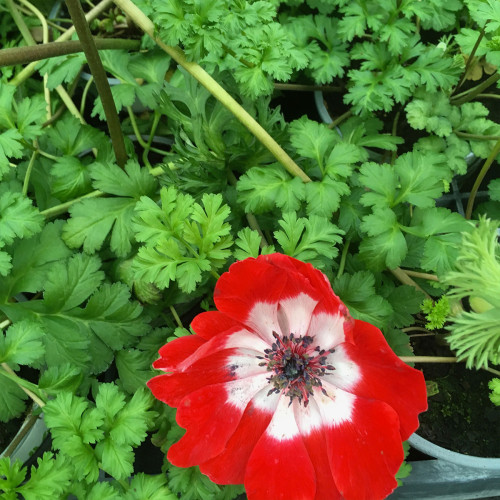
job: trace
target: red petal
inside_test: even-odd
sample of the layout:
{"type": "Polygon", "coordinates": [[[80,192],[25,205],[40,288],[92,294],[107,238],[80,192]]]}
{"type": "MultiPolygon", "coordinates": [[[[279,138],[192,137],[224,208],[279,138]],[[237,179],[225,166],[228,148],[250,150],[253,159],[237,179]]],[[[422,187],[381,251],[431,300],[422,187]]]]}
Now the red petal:
{"type": "Polygon", "coordinates": [[[169,448],[168,459],[175,465],[182,467],[188,467],[202,463],[222,452],[228,440],[234,432],[249,401],[268,383],[266,378],[267,374],[246,379],[206,387],[194,392],[183,398],[178,408],[176,416],[177,423],[187,431],[180,441],[169,448]]]}
{"type": "Polygon", "coordinates": [[[343,345],[348,355],[360,368],[361,378],[351,392],[359,396],[383,401],[387,403],[397,412],[400,422],[401,439],[405,440],[419,427],[418,414],[427,409],[427,401],[425,380],[422,373],[402,362],[390,348],[379,329],[368,323],[356,319],[354,334],[354,338],[356,345],[348,344],[343,345]]]}
{"type": "Polygon", "coordinates": [[[173,407],[177,407],[182,399],[187,395],[205,386],[225,382],[236,378],[235,372],[231,367],[231,358],[238,354],[236,349],[227,349],[208,356],[204,357],[189,367],[189,371],[157,376],[148,381],[147,385],[150,389],[155,397],[160,400],[173,407]]]}
{"type": "Polygon", "coordinates": [[[291,499],[310,500],[315,499],[316,481],[314,469],[294,418],[293,406],[288,406],[290,398],[282,396],[269,426],[257,443],[248,461],[244,484],[249,500],[287,500],[291,499]]]}
{"type": "Polygon", "coordinates": [[[301,432],[302,438],[316,475],[316,494],[313,500],[341,500],[341,496],[335,484],[329,462],[326,443],[327,437],[324,431],[320,413],[314,398],[312,398],[307,407],[300,405],[295,406],[295,415],[298,426],[301,432]]]}
{"type": "Polygon", "coordinates": [[[160,358],[153,363],[153,367],[165,371],[171,371],[175,370],[177,366],[194,353],[199,347],[205,343],[205,340],[196,335],[188,335],[171,341],[159,349],[160,358]]]}
{"type": "Polygon", "coordinates": [[[333,415],[332,411],[337,411],[335,402],[325,397],[322,402],[316,398],[325,423],[324,430],[327,436],[327,447],[330,464],[338,490],[346,500],[370,500],[383,499],[396,488],[397,482],[394,477],[403,460],[403,449],[398,429],[399,425],[397,413],[385,403],[353,397],[352,416],[334,424],[330,424],[338,414],[333,415]]]}
{"type": "MultiPolygon", "coordinates": [[[[220,484],[242,484],[244,481],[245,473],[248,460],[257,442],[265,431],[271,420],[273,413],[262,409],[251,400],[244,412],[237,428],[227,443],[225,448],[219,455],[200,465],[200,470],[205,474],[214,482],[220,484]]],[[[267,394],[267,387],[265,391],[267,394]]]]}
{"type": "MultiPolygon", "coordinates": [[[[319,271],[310,266],[290,257],[279,254],[272,254],[254,259],[250,258],[233,264],[227,273],[223,274],[217,283],[214,295],[216,306],[221,312],[252,329],[268,342],[273,343],[272,331],[281,332],[280,325],[284,324],[283,318],[286,314],[287,304],[295,301],[302,308],[294,313],[293,308],[288,308],[291,321],[298,320],[297,325],[299,332],[292,332],[300,335],[306,327],[306,315],[309,323],[312,314],[327,313],[332,316],[340,314],[350,319],[347,310],[338,297],[334,294],[326,277],[319,271]]],[[[349,330],[350,321],[348,321],[343,328],[349,330]]],[[[289,331],[282,331],[282,335],[289,335],[289,331]]],[[[290,324],[290,329],[294,328],[295,324],[290,324]]]]}
{"type": "Polygon", "coordinates": [[[230,317],[248,326],[254,327],[256,333],[260,333],[261,325],[251,325],[248,320],[250,312],[254,307],[256,303],[270,304],[273,308],[262,317],[269,323],[270,335],[264,338],[268,340],[272,339],[271,330],[279,331],[276,315],[277,304],[287,283],[287,278],[286,274],[263,261],[250,258],[235,263],[230,267],[228,272],[223,274],[216,284],[214,295],[214,300],[218,310],[230,317]]]}
{"type": "Polygon", "coordinates": [[[222,313],[218,311],[209,311],[198,314],[193,320],[191,324],[191,327],[196,334],[207,340],[217,335],[225,332],[229,330],[237,330],[244,327],[242,324],[222,313]]]}

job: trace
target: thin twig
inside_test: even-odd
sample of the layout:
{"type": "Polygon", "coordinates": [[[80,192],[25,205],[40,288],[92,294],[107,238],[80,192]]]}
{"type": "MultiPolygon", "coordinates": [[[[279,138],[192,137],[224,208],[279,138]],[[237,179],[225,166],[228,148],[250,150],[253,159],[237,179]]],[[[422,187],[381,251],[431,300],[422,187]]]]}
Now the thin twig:
{"type": "MultiPolygon", "coordinates": [[[[36,69],[38,61],[34,61],[24,68],[22,71],[9,81],[9,84],[16,86],[20,84],[30,77],[36,69]]],[[[112,4],[112,0],[102,0],[96,7],[92,9],[84,16],[88,23],[98,16],[112,4]]],[[[72,26],[61,35],[56,41],[58,43],[70,40],[75,32],[74,26],[72,26]]]]}
{"type": "Polygon", "coordinates": [[[94,78],[95,82],[102,104],[117,164],[123,169],[128,159],[120,122],[107,77],[93,38],[79,0],[66,0],[66,4],[79,38],[83,46],[88,65],[94,78]]]}
{"type": "Polygon", "coordinates": [[[493,149],[486,160],[477,177],[472,188],[469,196],[465,214],[465,218],[469,220],[471,217],[476,195],[483,180],[489,170],[491,166],[500,152],[500,140],[498,140],[495,145],[493,149]]]}
{"type": "Polygon", "coordinates": [[[427,273],[424,273],[406,269],[402,269],[407,275],[411,277],[424,279],[439,282],[439,278],[435,275],[427,273]]]}
{"type": "Polygon", "coordinates": [[[307,175],[269,134],[249,113],[198,64],[187,60],[183,51],[178,47],[168,46],[156,36],[153,22],[130,0],[114,0],[115,4],[119,7],[147,34],[153,39],[158,46],[168,54],[192,76],[199,82],[245,126],[271,153],[283,166],[291,174],[300,178],[305,182],[312,181],[307,175]]]}
{"type": "Polygon", "coordinates": [[[455,363],[459,362],[457,357],[450,357],[428,356],[399,356],[399,359],[406,363],[455,363]]]}
{"type": "MultiPolygon", "coordinates": [[[[8,48],[0,50],[0,67],[21,64],[26,64],[35,61],[43,60],[54,57],[76,53],[84,51],[82,44],[79,40],[72,40],[63,42],[51,42],[29,46],[8,48]]],[[[98,50],[127,50],[138,49],[140,46],[140,41],[136,40],[95,38],[96,46],[98,50]]]]}
{"type": "Polygon", "coordinates": [[[411,286],[415,288],[424,294],[427,298],[431,298],[429,294],[424,290],[408,275],[406,271],[398,267],[394,269],[390,269],[390,271],[398,280],[404,284],[411,286]]]}

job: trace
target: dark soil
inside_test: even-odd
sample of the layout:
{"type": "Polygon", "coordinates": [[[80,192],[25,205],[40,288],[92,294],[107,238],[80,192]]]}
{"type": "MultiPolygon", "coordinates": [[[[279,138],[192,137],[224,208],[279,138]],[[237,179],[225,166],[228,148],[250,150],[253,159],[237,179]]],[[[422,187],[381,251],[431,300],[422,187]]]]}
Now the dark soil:
{"type": "MultiPolygon", "coordinates": [[[[495,406],[489,399],[488,381],[495,376],[484,370],[467,369],[464,363],[450,364],[437,364],[427,363],[416,366],[423,370],[426,380],[436,382],[439,393],[429,397],[429,410],[420,416],[420,426],[418,434],[438,445],[450,450],[466,454],[487,457],[500,457],[500,407],[495,406]]],[[[416,355],[454,356],[447,346],[438,344],[431,336],[414,339],[416,355]]]]}

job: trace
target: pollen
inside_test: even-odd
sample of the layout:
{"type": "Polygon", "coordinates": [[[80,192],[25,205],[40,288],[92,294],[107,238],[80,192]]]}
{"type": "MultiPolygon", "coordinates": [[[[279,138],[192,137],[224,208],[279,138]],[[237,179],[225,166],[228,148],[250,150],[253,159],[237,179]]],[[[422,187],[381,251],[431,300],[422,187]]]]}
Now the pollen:
{"type": "Polygon", "coordinates": [[[296,399],[307,408],[309,399],[314,393],[313,388],[318,387],[327,396],[326,390],[322,387],[321,377],[330,371],[336,370],[333,366],[327,363],[327,355],[334,352],[334,348],[326,351],[319,347],[311,348],[314,341],[312,336],[296,336],[292,333],[288,336],[281,337],[274,331],[273,336],[275,340],[269,349],[264,350],[265,357],[258,357],[264,360],[259,364],[266,367],[273,374],[267,379],[271,387],[267,395],[283,393],[290,398],[290,404],[296,399]]]}

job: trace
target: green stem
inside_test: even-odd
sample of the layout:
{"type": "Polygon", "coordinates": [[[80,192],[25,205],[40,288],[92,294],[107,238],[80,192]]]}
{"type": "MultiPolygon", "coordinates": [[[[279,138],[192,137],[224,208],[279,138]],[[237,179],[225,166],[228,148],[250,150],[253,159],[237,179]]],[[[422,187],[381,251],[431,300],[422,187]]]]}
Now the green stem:
{"type": "Polygon", "coordinates": [[[406,269],[402,269],[402,271],[408,275],[408,276],[418,278],[434,281],[439,282],[439,278],[435,275],[427,273],[424,273],[406,269]]]}
{"type": "Polygon", "coordinates": [[[452,131],[459,137],[461,137],[465,139],[476,140],[486,141],[495,140],[500,140],[500,136],[492,136],[476,134],[472,134],[459,131],[452,131]]]}
{"type": "Polygon", "coordinates": [[[107,77],[87,22],[79,0],[66,0],[67,7],[84,50],[89,67],[94,78],[98,93],[101,99],[117,163],[122,169],[129,158],[126,152],[124,140],[119,119],[107,77]]]}
{"type": "MultiPolygon", "coordinates": [[[[395,137],[397,134],[397,129],[400,116],[400,111],[397,111],[397,112],[394,119],[392,129],[391,131],[391,135],[395,137]]],[[[391,165],[393,165],[396,159],[397,153],[397,149],[393,151],[392,150],[391,159],[391,165]]]]}
{"type": "MultiPolygon", "coordinates": [[[[31,63],[27,66],[9,82],[12,85],[17,86],[26,80],[33,74],[36,69],[38,63],[37,61],[31,63]]],[[[85,19],[89,22],[94,19],[98,16],[112,4],[112,0],[102,0],[99,4],[85,15],[85,19]]],[[[74,26],[73,26],[66,31],[55,41],[59,43],[65,41],[70,40],[75,31],[74,26]]]]}
{"type": "Polygon", "coordinates": [[[261,238],[260,244],[259,245],[261,249],[262,249],[269,245],[266,239],[264,234],[261,229],[259,224],[254,214],[252,213],[246,213],[247,222],[248,222],[250,228],[258,232],[258,233],[261,238]]]}
{"type": "Polygon", "coordinates": [[[460,81],[455,89],[455,91],[459,89],[463,84],[467,77],[473,61],[476,52],[479,46],[481,41],[485,34],[485,30],[487,23],[488,25],[489,19],[483,27],[479,35],[471,52],[468,57],[464,72],[460,81]]]}
{"type": "MultiPolygon", "coordinates": [[[[52,218],[67,212],[70,207],[86,199],[90,199],[102,196],[106,193],[98,190],[96,190],[69,201],[55,206],[40,212],[46,219],[52,218]]],[[[160,166],[150,170],[150,174],[155,177],[156,177],[164,173],[164,168],[160,166]]]]}
{"type": "Polygon", "coordinates": [[[460,105],[465,103],[471,100],[481,93],[484,90],[492,85],[500,79],[500,73],[495,73],[488,78],[483,82],[476,86],[450,98],[453,105],[460,105]]]}
{"type": "Polygon", "coordinates": [[[424,294],[427,298],[431,298],[429,294],[422,289],[403,269],[398,267],[394,269],[390,269],[390,272],[403,284],[411,286],[415,288],[424,294]]]}
{"type": "Polygon", "coordinates": [[[500,140],[497,140],[496,144],[482,167],[471,190],[468,201],[465,214],[465,219],[470,219],[471,217],[476,195],[479,189],[480,185],[492,164],[500,153],[500,140]]]}
{"type": "Polygon", "coordinates": [[[339,264],[339,268],[337,274],[337,278],[339,278],[343,274],[345,267],[346,260],[350,244],[350,239],[346,239],[342,252],[341,259],[339,264]]]}
{"type": "Polygon", "coordinates": [[[169,306],[171,312],[177,324],[180,328],[183,328],[183,325],[181,320],[177,313],[177,312],[173,306],[169,306]]]}
{"type": "MultiPolygon", "coordinates": [[[[84,51],[82,44],[79,40],[61,42],[52,42],[41,44],[36,44],[32,46],[15,47],[0,50],[0,67],[21,64],[25,64],[36,61],[84,51]]],[[[125,50],[138,49],[141,41],[121,39],[104,39],[96,38],[95,42],[98,50],[117,50],[121,49],[125,50]]]]}
{"type": "Polygon", "coordinates": [[[57,216],[67,212],[70,207],[77,203],[86,199],[99,197],[105,194],[101,191],[98,190],[91,192],[84,195],[75,199],[69,201],[55,206],[47,209],[40,212],[46,219],[50,219],[57,216]]]}
{"type": "Polygon", "coordinates": [[[399,356],[399,359],[406,363],[458,363],[458,357],[449,357],[427,356],[399,356]]]}
{"type": "Polygon", "coordinates": [[[130,0],[114,0],[115,4],[119,7],[146,33],[154,40],[159,47],[167,53],[199,82],[234,115],[275,157],[289,173],[300,178],[305,182],[312,181],[306,174],[268,133],[248,112],[201,67],[197,63],[188,61],[180,48],[166,45],[155,35],[154,23],[130,0]]]}
{"type": "Polygon", "coordinates": [[[19,12],[17,7],[12,0],[6,0],[6,4],[13,19],[23,38],[28,45],[37,45],[29,30],[23,18],[19,12]]]}
{"type": "Polygon", "coordinates": [[[17,385],[37,404],[41,407],[45,406],[46,402],[41,398],[43,398],[37,385],[27,381],[16,375],[14,371],[5,363],[1,363],[0,375],[2,375],[13,382],[17,385]]]}
{"type": "Polygon", "coordinates": [[[482,93],[477,95],[478,98],[485,98],[500,99],[500,95],[498,94],[482,93]]]}
{"type": "Polygon", "coordinates": [[[352,115],[352,110],[348,110],[330,123],[328,124],[328,128],[332,129],[337,126],[352,115]]]}
{"type": "Polygon", "coordinates": [[[33,168],[35,160],[37,156],[37,150],[35,150],[32,154],[30,159],[24,179],[22,191],[23,195],[26,196],[28,191],[29,181],[33,168]]]}
{"type": "Polygon", "coordinates": [[[285,83],[274,83],[274,88],[277,90],[305,91],[308,92],[316,91],[329,92],[340,92],[344,90],[343,87],[337,86],[332,86],[310,85],[301,84],[285,83]]]}

